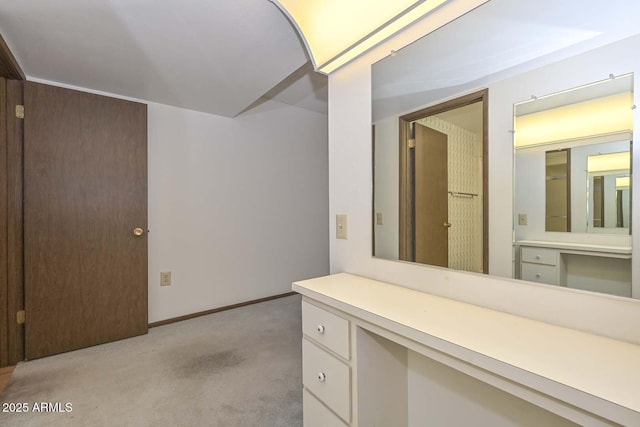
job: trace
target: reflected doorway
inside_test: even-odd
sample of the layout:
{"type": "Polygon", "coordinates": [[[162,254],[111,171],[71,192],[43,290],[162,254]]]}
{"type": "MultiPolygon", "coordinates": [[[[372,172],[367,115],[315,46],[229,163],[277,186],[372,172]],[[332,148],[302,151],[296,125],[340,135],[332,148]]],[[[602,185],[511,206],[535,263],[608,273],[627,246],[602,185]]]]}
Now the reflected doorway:
{"type": "Polygon", "coordinates": [[[487,89],[400,117],[400,220],[399,259],[467,271],[488,273],[488,244],[487,221],[488,215],[487,178],[487,89]]]}

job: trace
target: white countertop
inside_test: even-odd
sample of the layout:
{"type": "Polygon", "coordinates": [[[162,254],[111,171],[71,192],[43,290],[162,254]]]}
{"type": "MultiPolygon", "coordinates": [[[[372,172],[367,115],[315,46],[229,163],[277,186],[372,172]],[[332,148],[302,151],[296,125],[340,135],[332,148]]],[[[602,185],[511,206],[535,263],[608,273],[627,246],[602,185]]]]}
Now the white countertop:
{"type": "MultiPolygon", "coordinates": [[[[528,382],[527,386],[552,395],[557,388],[560,399],[567,395],[567,401],[589,404],[589,411],[604,414],[622,411],[625,419],[640,420],[640,346],[629,343],[549,324],[469,304],[350,274],[343,273],[294,283],[292,290],[395,333],[403,335],[429,346],[452,349],[449,353],[465,361],[513,380],[520,372],[528,382]]],[[[514,301],[514,304],[526,304],[526,301],[514,301]]]]}

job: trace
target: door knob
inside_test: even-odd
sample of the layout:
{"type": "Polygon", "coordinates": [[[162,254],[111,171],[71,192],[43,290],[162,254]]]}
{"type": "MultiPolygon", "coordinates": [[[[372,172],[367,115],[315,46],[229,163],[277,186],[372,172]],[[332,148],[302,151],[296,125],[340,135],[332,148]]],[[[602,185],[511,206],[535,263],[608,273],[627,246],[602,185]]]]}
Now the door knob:
{"type": "Polygon", "coordinates": [[[144,232],[142,228],[138,227],[133,230],[133,234],[136,236],[140,236],[143,235],[144,232]]]}
{"type": "Polygon", "coordinates": [[[448,222],[444,222],[443,225],[443,227],[448,228],[449,228],[453,225],[452,224],[448,222]]]}

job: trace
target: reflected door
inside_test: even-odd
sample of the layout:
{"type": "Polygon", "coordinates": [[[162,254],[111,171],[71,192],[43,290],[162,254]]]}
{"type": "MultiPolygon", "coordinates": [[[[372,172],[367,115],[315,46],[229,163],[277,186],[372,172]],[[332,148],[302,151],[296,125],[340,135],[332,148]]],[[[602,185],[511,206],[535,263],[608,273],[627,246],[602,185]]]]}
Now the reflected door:
{"type": "MultiPolygon", "coordinates": [[[[485,90],[405,115],[400,117],[399,137],[399,212],[398,259],[475,272],[488,272],[487,227],[488,210],[486,154],[487,150],[487,91],[485,90]]],[[[389,242],[387,233],[382,235],[389,242]]],[[[376,227],[377,232],[381,231],[380,227],[376,227]]]]}
{"type": "Polygon", "coordinates": [[[448,188],[447,135],[425,126],[415,123],[414,173],[414,229],[415,261],[427,264],[448,267],[448,188]]]}

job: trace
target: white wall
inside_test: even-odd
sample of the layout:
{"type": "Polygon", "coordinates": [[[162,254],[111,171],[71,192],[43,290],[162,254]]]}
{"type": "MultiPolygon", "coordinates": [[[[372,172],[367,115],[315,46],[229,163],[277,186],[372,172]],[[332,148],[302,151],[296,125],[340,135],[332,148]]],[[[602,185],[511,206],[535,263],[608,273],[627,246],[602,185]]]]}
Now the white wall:
{"type": "Polygon", "coordinates": [[[148,104],[149,207],[149,321],[152,322],[291,291],[291,281],[328,274],[328,254],[327,119],[325,115],[269,101],[254,110],[233,119],[157,104],[148,104]],[[171,271],[173,284],[167,287],[159,287],[161,271],[171,271]]]}
{"type": "MultiPolygon", "coordinates": [[[[332,272],[349,272],[536,319],[640,343],[640,301],[612,297],[507,279],[375,258],[371,257],[371,181],[371,64],[439,26],[456,15],[457,2],[453,2],[330,76],[329,81],[329,168],[330,226],[333,231],[336,213],[345,212],[349,214],[349,240],[337,240],[332,236],[330,242],[332,272]]],[[[532,87],[519,87],[508,81],[490,88],[489,112],[492,122],[489,131],[489,199],[490,273],[509,278],[512,268],[512,133],[513,100],[521,101],[530,97],[532,87]]],[[[605,61],[594,64],[576,62],[570,71],[554,72],[554,80],[546,76],[530,76],[536,94],[550,93],[603,78],[612,73],[616,75],[632,71],[640,76],[640,57],[628,54],[628,46],[623,61],[615,63],[605,61]]],[[[634,152],[634,170],[640,170],[640,149],[634,152]]],[[[640,208],[633,212],[635,224],[640,223],[640,208]]],[[[640,188],[640,173],[633,177],[635,188],[640,188]]],[[[634,271],[640,269],[640,257],[634,257],[634,271]]],[[[633,242],[640,243],[640,233],[635,233],[633,242]]],[[[610,51],[611,56],[618,57],[620,52],[610,51]]],[[[636,123],[640,123],[636,108],[636,123]]]]}

